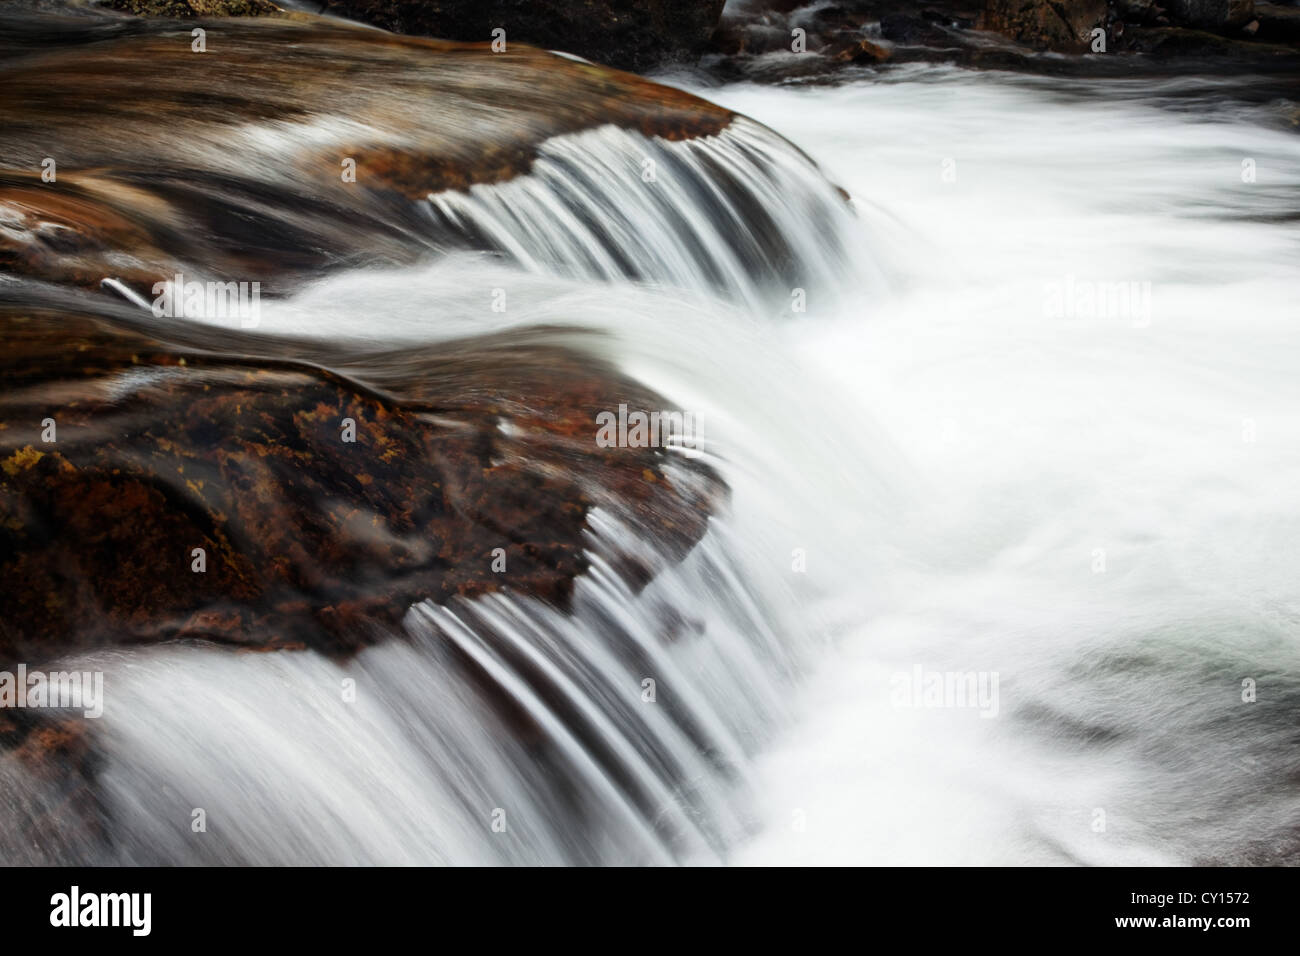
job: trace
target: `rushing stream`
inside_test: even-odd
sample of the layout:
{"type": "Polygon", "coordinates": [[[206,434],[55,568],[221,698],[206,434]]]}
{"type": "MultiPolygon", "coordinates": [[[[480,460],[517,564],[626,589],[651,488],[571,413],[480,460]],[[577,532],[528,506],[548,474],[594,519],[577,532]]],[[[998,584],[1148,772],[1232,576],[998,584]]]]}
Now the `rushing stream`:
{"type": "MultiPolygon", "coordinates": [[[[697,92],[778,131],[798,150],[743,120],[713,139],[666,144],[608,126],[551,140],[528,177],[428,198],[428,229],[454,250],[430,265],[340,272],[263,306],[259,331],[402,345],[541,328],[615,364],[703,422],[702,453],[730,485],[730,501],[691,554],[636,593],[604,557],[608,543],[654,551],[615,515],[595,511],[587,524],[591,569],[579,580],[571,616],[510,593],[412,607],[400,636],[336,663],[310,652],[242,655],[198,647],[102,651],[77,664],[106,672],[97,788],[110,840],[62,832],[34,851],[6,832],[8,854],[108,862],[395,863],[1178,863],[1296,858],[1296,714],[1300,707],[1300,609],[1292,542],[1300,526],[1300,351],[1295,324],[1300,275],[1300,141],[1267,106],[1234,106],[1205,81],[1190,102],[1168,89],[917,68],[832,88],[725,87],[697,92]],[[899,686],[934,672],[970,674],[985,692],[978,705],[900,706],[899,686]],[[513,713],[485,704],[484,681],[513,713]]],[[[6,787],[34,806],[49,796],[7,764],[6,787]]]]}
{"type": "MultiPolygon", "coordinates": [[[[1217,97],[1214,80],[1088,84],[921,70],[887,82],[795,93],[740,89],[714,95],[803,144],[854,197],[875,236],[863,239],[891,277],[894,295],[818,305],[780,333],[813,390],[839,385],[855,402],[826,409],[817,428],[868,455],[873,468],[911,469],[900,508],[856,531],[856,546],[808,565],[853,568],[855,603],[823,663],[799,694],[799,723],[760,764],[759,789],[769,826],[734,858],[745,863],[1174,863],[1296,860],[1296,716],[1300,703],[1300,612],[1293,544],[1300,498],[1300,314],[1300,141],[1277,121],[1283,110],[1247,109],[1217,97]],[[892,677],[924,670],[998,673],[1000,698],[996,720],[974,710],[894,707],[892,677]],[[893,547],[883,571],[863,557],[893,547]],[[1255,681],[1256,703],[1243,702],[1244,680],[1255,681]],[[868,420],[885,433],[860,444],[868,420]]],[[[802,462],[806,482],[820,482],[828,464],[802,462]]],[[[819,521],[842,521],[837,507],[819,521]]]]}

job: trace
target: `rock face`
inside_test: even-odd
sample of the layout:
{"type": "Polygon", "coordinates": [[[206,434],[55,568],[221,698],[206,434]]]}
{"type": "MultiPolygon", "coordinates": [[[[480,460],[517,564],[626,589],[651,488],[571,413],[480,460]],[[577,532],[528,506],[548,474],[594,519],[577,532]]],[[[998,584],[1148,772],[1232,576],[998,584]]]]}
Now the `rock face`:
{"type": "Polygon", "coordinates": [[[981,25],[986,29],[996,31],[1034,48],[1060,52],[1079,53],[1088,49],[1090,32],[1095,28],[1106,26],[1107,0],[987,0],[981,25]]]}
{"type": "MultiPolygon", "coordinates": [[[[400,348],[366,344],[366,326],[386,324],[383,312],[360,316],[354,344],[294,339],[155,316],[137,305],[177,272],[193,282],[259,282],[270,299],[332,269],[433,260],[447,250],[428,213],[427,196],[526,176],[549,139],[611,124],[645,136],[676,141],[724,131],[733,114],[682,92],[511,42],[508,51],[388,33],[306,14],[207,20],[263,6],[255,0],[116,3],[185,19],[137,19],[81,4],[54,20],[41,0],[18,15],[0,4],[0,81],[7,111],[0,133],[0,622],[0,670],[43,665],[95,648],[195,640],[251,651],[311,649],[338,659],[397,636],[412,605],[508,591],[565,613],[593,551],[633,593],[698,543],[729,491],[707,462],[654,447],[604,447],[597,440],[602,412],[670,410],[673,404],[618,371],[580,330],[524,330],[400,348]],[[195,51],[190,31],[198,22],[206,32],[206,52],[195,51]],[[629,530],[614,541],[596,531],[612,525],[629,530]]],[[[13,769],[41,783],[39,799],[15,798],[13,834],[62,832],[109,844],[114,831],[98,789],[103,760],[88,722],[63,713],[0,707],[0,776],[13,769]]],[[[464,672],[521,738],[532,733],[512,701],[467,660],[464,672]]],[[[664,615],[664,640],[685,624],[664,615]]]]}
{"type": "Polygon", "coordinates": [[[192,17],[256,16],[276,15],[283,13],[282,9],[270,0],[102,0],[104,7],[143,16],[187,18],[192,17]]]}
{"type": "Polygon", "coordinates": [[[1257,3],[1255,9],[1260,24],[1257,36],[1260,40],[1273,43],[1300,43],[1300,7],[1288,6],[1270,3],[1257,3]]]}
{"type": "Polygon", "coordinates": [[[366,264],[398,265],[441,254],[421,202],[428,194],[523,176],[547,138],[610,123],[667,140],[716,133],[732,122],[730,112],[631,75],[514,45],[507,51],[408,37],[313,17],[207,20],[207,53],[193,52],[189,23],[114,16],[8,24],[0,10],[0,78],[10,107],[0,137],[0,265],[11,278],[0,290],[0,560],[0,661],[38,662],[96,645],[198,638],[247,648],[309,647],[340,656],[392,631],[412,603],[507,588],[564,608],[584,562],[593,507],[640,530],[659,552],[610,555],[629,583],[642,583],[697,542],[727,490],[706,464],[655,448],[600,448],[596,415],[621,406],[661,412],[672,405],[575,345],[520,333],[397,350],[321,344],[162,318],[99,290],[105,276],[147,303],[153,286],[180,271],[187,281],[263,282],[262,297],[274,297],[327,270],[366,264]],[[341,159],[353,161],[356,177],[341,176],[341,159]]]}
{"type": "Polygon", "coordinates": [[[1117,18],[1125,22],[1136,24],[1156,24],[1167,11],[1155,0],[1115,0],[1113,10],[1117,18]]]}
{"type": "Polygon", "coordinates": [[[323,18],[245,18],[206,21],[206,53],[193,52],[189,22],[112,17],[88,22],[6,19],[0,7],[0,42],[12,50],[0,63],[8,110],[0,145],[0,262],[10,272],[97,290],[101,278],[114,275],[141,293],[178,271],[196,280],[262,281],[265,295],[281,294],[329,267],[404,264],[432,253],[428,222],[415,203],[433,192],[507,180],[528,172],[547,138],[611,123],[670,141],[718,133],[733,115],[694,96],[607,68],[579,63],[518,44],[497,55],[486,47],[399,36],[323,18]],[[55,182],[45,179],[47,158],[55,163],[55,182]]]}
{"type": "Polygon", "coordinates": [[[1171,20],[1177,24],[1200,28],[1214,29],[1242,27],[1255,17],[1255,0],[1164,0],[1164,4],[1171,20]]]}
{"type": "MultiPolygon", "coordinates": [[[[47,661],[62,653],[108,644],[138,644],[193,638],[258,649],[310,647],[332,655],[347,654],[393,631],[410,604],[508,588],[564,608],[582,570],[587,513],[597,506],[658,542],[664,560],[679,560],[699,538],[726,489],[707,466],[657,448],[598,447],[596,416],[623,403],[646,410],[669,408],[664,400],[580,351],[517,335],[481,338],[398,352],[355,350],[140,318],[101,296],[77,309],[0,303],[0,330],[7,344],[0,363],[0,607],[0,663],[47,661]]],[[[614,558],[628,580],[644,583],[657,569],[640,552],[614,558]]]]}
{"type": "Polygon", "coordinates": [[[324,0],[323,11],[377,26],[393,32],[472,42],[488,42],[497,28],[504,29],[506,41],[559,50],[622,69],[645,71],[667,63],[697,58],[718,23],[725,0],[324,0]]]}

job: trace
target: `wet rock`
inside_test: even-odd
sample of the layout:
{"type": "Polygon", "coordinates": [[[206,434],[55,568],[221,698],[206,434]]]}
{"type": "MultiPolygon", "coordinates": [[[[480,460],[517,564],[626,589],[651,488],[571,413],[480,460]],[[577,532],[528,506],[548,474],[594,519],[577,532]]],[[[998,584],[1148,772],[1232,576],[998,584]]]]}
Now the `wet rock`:
{"type": "Polygon", "coordinates": [[[269,0],[101,0],[101,5],[107,8],[142,16],[184,18],[197,17],[259,16],[280,15],[285,11],[269,0]]]}
{"type": "Polygon", "coordinates": [[[594,507],[619,518],[660,548],[657,560],[639,550],[615,556],[614,565],[637,587],[658,571],[654,561],[679,561],[698,539],[727,491],[708,465],[658,448],[603,448],[596,445],[597,413],[619,407],[666,410],[667,402],[581,350],[544,344],[536,333],[487,337],[400,351],[324,345],[142,318],[88,297],[80,310],[38,288],[30,305],[0,304],[0,382],[0,662],[38,662],[97,646],[199,639],[258,650],[307,647],[341,656],[393,632],[411,604],[509,589],[566,608],[576,576],[585,569],[586,517],[594,507]]]}
{"type": "Polygon", "coordinates": [[[798,12],[791,18],[792,24],[806,29],[809,33],[819,36],[829,36],[845,31],[856,31],[862,27],[866,19],[865,14],[850,9],[844,6],[814,6],[798,12]]]}
{"type": "Polygon", "coordinates": [[[1113,6],[1117,18],[1120,23],[1126,22],[1138,24],[1155,24],[1167,11],[1155,0],[1116,0],[1113,6]]]}
{"type": "Polygon", "coordinates": [[[688,94],[601,66],[579,63],[521,45],[495,55],[487,47],[400,36],[330,20],[262,18],[213,21],[207,28],[207,54],[194,54],[187,23],[108,16],[93,21],[8,19],[0,7],[0,34],[11,46],[0,67],[8,114],[0,145],[0,265],[14,273],[96,289],[104,276],[117,276],[141,293],[178,271],[198,280],[263,281],[267,295],[283,293],[328,269],[375,264],[401,265],[435,253],[419,201],[436,192],[504,181],[527,172],[548,138],[612,124],[671,141],[717,133],[731,123],[731,113],[688,94]],[[57,164],[54,182],[44,179],[46,159],[57,164]],[[347,162],[355,166],[354,182],[342,176],[347,162]]]}
{"type": "Polygon", "coordinates": [[[1174,24],[1206,29],[1226,29],[1244,26],[1255,17],[1254,0],[1161,0],[1174,24]]]}
{"type": "Polygon", "coordinates": [[[1255,10],[1259,24],[1255,35],[1258,40],[1273,43],[1300,44],[1300,7],[1268,3],[1255,3],[1255,10]]]}
{"type": "Polygon", "coordinates": [[[1239,39],[1209,32],[1173,27],[1144,28],[1132,37],[1130,49],[1136,52],[1146,53],[1159,60],[1169,60],[1179,58],[1197,58],[1230,59],[1243,64],[1250,64],[1252,68],[1267,68],[1274,64],[1283,68],[1297,57],[1297,52],[1293,47],[1259,42],[1243,38],[1239,39]]]}
{"type": "Polygon", "coordinates": [[[950,10],[939,10],[931,8],[927,8],[921,11],[922,18],[948,28],[964,30],[975,28],[979,18],[950,10]]]}
{"type": "Polygon", "coordinates": [[[822,52],[835,61],[864,65],[883,63],[891,57],[892,51],[887,46],[856,34],[842,34],[832,41],[822,52]]]}
{"type": "Polygon", "coordinates": [[[880,32],[882,37],[899,44],[945,47],[954,45],[954,38],[950,32],[930,19],[903,13],[890,13],[880,18],[880,32]]]}
{"type": "Polygon", "coordinates": [[[401,33],[470,42],[490,42],[494,29],[505,29],[507,44],[513,42],[560,50],[623,69],[645,71],[669,63],[696,60],[718,24],[726,0],[487,0],[324,0],[322,11],[401,33]]]}
{"type": "Polygon", "coordinates": [[[1080,54],[1088,49],[1090,34],[1094,28],[1105,26],[1108,10],[1106,0],[987,0],[981,26],[1037,49],[1080,54]]]}
{"type": "Polygon", "coordinates": [[[760,55],[772,52],[791,52],[793,37],[789,25],[779,25],[767,22],[749,23],[729,21],[716,32],[710,42],[711,49],[727,55],[760,55]]]}

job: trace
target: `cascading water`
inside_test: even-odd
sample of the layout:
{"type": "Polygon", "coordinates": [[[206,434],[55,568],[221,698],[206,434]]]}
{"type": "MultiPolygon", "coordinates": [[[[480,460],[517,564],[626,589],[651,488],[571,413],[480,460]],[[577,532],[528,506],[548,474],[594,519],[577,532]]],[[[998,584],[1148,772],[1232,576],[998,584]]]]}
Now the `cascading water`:
{"type": "MultiPolygon", "coordinates": [[[[547,142],[530,176],[431,199],[430,239],[489,251],[449,253],[421,269],[356,271],[320,281],[288,299],[262,302],[260,333],[307,335],[336,343],[435,343],[483,333],[524,334],[537,327],[656,386],[703,425],[699,455],[726,474],[732,502],[685,560],[674,564],[629,515],[596,509],[587,518],[587,560],[569,613],[512,593],[412,606],[401,630],[342,664],[306,652],[244,657],[201,647],[105,652],[64,664],[104,672],[109,704],[94,729],[96,801],[103,831],[55,827],[33,848],[12,832],[2,846],[11,859],[62,859],[101,863],[717,863],[755,829],[748,784],[750,761],[787,719],[793,686],[817,643],[815,616],[796,599],[801,583],[785,573],[791,549],[827,536],[826,529],[789,529],[791,505],[821,491],[790,487],[784,456],[826,457],[824,436],[798,434],[824,395],[793,402],[769,384],[796,376],[754,321],[782,310],[791,282],[827,289],[852,266],[855,219],[839,193],[798,150],[744,119],[722,134],[701,142],[663,143],[610,127],[547,142]],[[625,577],[617,555],[639,554],[658,572],[645,588],[625,577]],[[656,157],[653,181],[639,176],[645,155],[656,157]],[[196,840],[190,823],[200,809],[207,829],[196,840]],[[491,309],[497,289],[507,292],[508,309],[491,309]],[[381,330],[365,316],[384,315],[381,330]]],[[[29,817],[57,804],[60,791],[9,760],[2,770],[29,817]]],[[[696,480],[670,463],[666,473],[675,483],[696,480]]]]}
{"type": "Polygon", "coordinates": [[[741,116],[716,136],[676,143],[652,139],[611,126],[551,140],[543,148],[529,175],[503,185],[475,186],[467,192],[447,191],[428,197],[438,228],[459,237],[470,248],[498,251],[529,271],[604,279],[642,280],[694,291],[717,291],[760,312],[774,291],[784,299],[792,286],[834,287],[849,270],[869,282],[870,258],[860,256],[853,271],[847,225],[829,183],[808,174],[809,160],[788,143],[741,116]]]}
{"type": "MultiPolygon", "coordinates": [[[[6,858],[14,861],[338,863],[1001,862],[1231,861],[1268,852],[1294,859],[1287,745],[1295,730],[1298,608],[1286,549],[1300,471],[1290,305],[1297,279],[1295,139],[1249,115],[1172,113],[1137,92],[1062,102],[1056,83],[930,69],[833,89],[722,88],[708,96],[772,125],[821,161],[854,196],[861,220],[798,151],[743,119],[713,138],[669,144],[607,127],[546,142],[528,176],[428,197],[429,243],[451,250],[429,266],[344,272],[263,307],[262,331],[399,345],[544,329],[617,366],[705,421],[706,457],[730,486],[730,502],[686,560],[674,565],[626,516],[596,509],[587,520],[588,559],[569,615],[512,593],[412,606],[399,633],[340,664],[308,652],[244,655],[194,646],[102,652],[67,663],[104,672],[108,702],[95,731],[98,833],[56,828],[38,844],[0,828],[6,858]],[[997,714],[895,707],[890,677],[916,667],[1000,674],[997,714]],[[1044,285],[1066,280],[1151,283],[1151,311],[1045,317],[1044,285]],[[647,554],[658,575],[638,592],[609,558],[612,545],[647,554]],[[1241,711],[1240,680],[1270,688],[1253,710],[1241,711]],[[1236,177],[1243,155],[1261,171],[1250,188],[1236,177]],[[1263,437],[1242,443],[1243,419],[1263,437]]],[[[4,786],[32,814],[55,799],[56,786],[5,760],[4,786]]]]}

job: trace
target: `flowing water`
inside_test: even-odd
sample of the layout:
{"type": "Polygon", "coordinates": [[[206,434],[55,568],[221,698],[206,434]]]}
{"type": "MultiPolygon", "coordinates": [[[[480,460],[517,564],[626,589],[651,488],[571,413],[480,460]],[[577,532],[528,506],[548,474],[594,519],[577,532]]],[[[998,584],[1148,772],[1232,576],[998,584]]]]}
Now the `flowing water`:
{"type": "MultiPolygon", "coordinates": [[[[732,487],[731,501],[690,556],[636,594],[601,555],[636,533],[602,512],[588,522],[592,569],[579,583],[572,616],[509,594],[409,611],[402,636],[337,665],[310,654],[237,655],[195,647],[103,653],[78,664],[106,671],[97,787],[109,840],[62,832],[36,849],[6,837],[10,854],[124,862],[617,863],[1140,863],[1296,859],[1300,607],[1291,542],[1300,527],[1300,394],[1295,305],[1300,276],[1300,142],[1269,107],[1234,107],[1208,82],[1190,102],[1169,89],[1099,86],[925,68],[832,88],[723,87],[704,94],[783,133],[854,198],[851,209],[800,152],[743,122],[710,142],[657,144],[608,127],[551,141],[529,178],[428,199],[429,231],[454,250],[430,266],[339,274],[263,307],[262,330],[399,344],[538,327],[558,329],[703,420],[706,454],[732,487]],[[975,674],[997,693],[976,706],[900,706],[899,682],[918,670],[975,674]]],[[[6,766],[10,792],[36,806],[50,796],[6,766]]]]}

